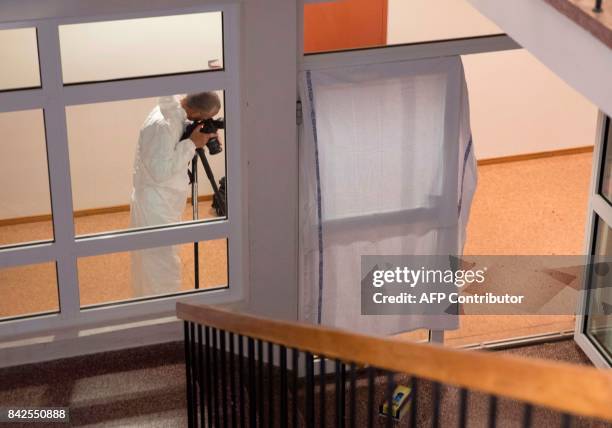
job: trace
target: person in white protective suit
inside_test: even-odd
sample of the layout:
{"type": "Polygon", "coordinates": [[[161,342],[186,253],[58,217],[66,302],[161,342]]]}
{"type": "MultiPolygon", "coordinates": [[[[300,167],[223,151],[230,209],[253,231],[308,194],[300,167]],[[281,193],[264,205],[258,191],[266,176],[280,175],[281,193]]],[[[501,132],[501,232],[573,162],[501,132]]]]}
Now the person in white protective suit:
{"type": "MultiPolygon", "coordinates": [[[[220,98],[213,92],[205,92],[186,96],[180,99],[173,96],[160,98],[159,103],[148,116],[140,132],[134,163],[133,178],[133,186],[130,208],[130,227],[137,228],[181,222],[190,188],[187,170],[197,148],[203,148],[209,139],[217,135],[199,132],[203,125],[197,126],[188,138],[180,140],[189,121],[199,121],[211,118],[217,114],[220,108],[220,98]]],[[[139,297],[180,291],[181,281],[181,262],[178,246],[164,246],[143,250],[133,251],[131,255],[131,272],[134,297],[139,297]]]]}

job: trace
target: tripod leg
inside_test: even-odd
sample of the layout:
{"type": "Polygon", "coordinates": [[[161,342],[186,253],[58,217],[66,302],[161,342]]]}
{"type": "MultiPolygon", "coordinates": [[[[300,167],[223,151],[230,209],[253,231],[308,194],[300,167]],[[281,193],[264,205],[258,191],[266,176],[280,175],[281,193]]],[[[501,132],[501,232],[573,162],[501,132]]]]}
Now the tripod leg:
{"type": "MultiPolygon", "coordinates": [[[[198,219],[198,192],[197,169],[197,156],[194,156],[191,163],[192,179],[191,188],[192,204],[192,208],[193,220],[198,219]]],[[[199,290],[199,243],[194,241],[194,288],[199,290]]]]}
{"type": "Polygon", "coordinates": [[[221,206],[222,215],[227,215],[227,211],[226,209],[225,202],[221,196],[213,173],[203,149],[196,149],[196,152],[199,156],[202,162],[205,172],[213,190],[215,196],[218,200],[220,202],[221,206]]]}

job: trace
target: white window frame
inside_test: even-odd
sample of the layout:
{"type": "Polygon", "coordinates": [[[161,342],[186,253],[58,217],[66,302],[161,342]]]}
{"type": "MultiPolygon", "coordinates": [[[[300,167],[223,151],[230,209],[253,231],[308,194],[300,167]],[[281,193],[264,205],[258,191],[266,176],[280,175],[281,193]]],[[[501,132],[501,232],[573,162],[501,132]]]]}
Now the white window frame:
{"type": "Polygon", "coordinates": [[[0,249],[0,269],[47,262],[56,262],[60,312],[51,314],[28,316],[0,321],[0,343],[67,329],[81,329],[130,323],[140,320],[173,316],[177,300],[195,303],[217,304],[243,300],[245,296],[247,234],[245,224],[243,193],[245,178],[242,136],[240,68],[240,6],[238,2],[219,1],[219,3],[144,12],[117,13],[0,23],[0,29],[36,27],[42,88],[21,90],[0,93],[0,113],[41,108],[44,112],[54,236],[54,241],[20,244],[0,249]],[[228,218],[223,220],[191,222],[147,230],[125,231],[75,237],[68,143],[66,125],[66,107],[71,105],[124,100],[184,93],[196,91],[225,90],[225,111],[228,118],[226,133],[231,142],[225,148],[228,182],[228,218]],[[62,80],[59,36],[58,29],[60,25],[221,11],[223,16],[224,69],[220,70],[92,83],[64,85],[62,80]],[[82,309],[80,305],[77,266],[77,258],[129,251],[153,247],[199,242],[228,238],[228,259],[229,288],[194,291],[176,295],[82,309]]]}
{"type": "MultiPolygon", "coordinates": [[[[600,193],[600,179],[605,160],[603,157],[605,152],[606,116],[601,110],[598,115],[596,138],[594,146],[592,172],[589,199],[588,218],[585,233],[584,255],[592,255],[595,247],[597,219],[601,218],[606,224],[612,226],[612,206],[600,193]]],[[[602,349],[586,334],[588,317],[587,313],[588,309],[590,282],[590,275],[584,275],[583,287],[579,297],[575,325],[574,340],[597,367],[607,368],[611,367],[610,362],[604,357],[602,349]]]]}

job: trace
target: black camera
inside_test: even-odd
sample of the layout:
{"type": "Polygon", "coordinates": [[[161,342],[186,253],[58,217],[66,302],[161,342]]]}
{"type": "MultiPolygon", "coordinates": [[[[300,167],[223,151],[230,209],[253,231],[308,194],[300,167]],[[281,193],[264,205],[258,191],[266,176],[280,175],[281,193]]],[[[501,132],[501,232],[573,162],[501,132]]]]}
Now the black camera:
{"type": "MultiPolygon", "coordinates": [[[[225,129],[223,118],[218,119],[214,119],[210,118],[205,120],[201,122],[203,126],[200,130],[200,132],[209,134],[216,133],[218,129],[225,129]]],[[[206,145],[208,147],[210,155],[215,155],[221,152],[222,148],[219,140],[215,137],[209,139],[206,145]]]]}

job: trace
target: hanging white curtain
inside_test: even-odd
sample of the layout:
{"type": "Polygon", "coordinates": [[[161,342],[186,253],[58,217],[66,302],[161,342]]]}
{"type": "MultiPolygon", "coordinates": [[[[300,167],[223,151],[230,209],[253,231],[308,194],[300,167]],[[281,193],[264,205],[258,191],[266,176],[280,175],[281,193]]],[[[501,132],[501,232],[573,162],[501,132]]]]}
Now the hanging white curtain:
{"type": "Polygon", "coordinates": [[[439,330],[456,328],[458,319],[453,315],[439,316],[403,315],[367,316],[360,314],[361,255],[461,255],[472,196],[476,183],[476,169],[470,132],[468,99],[462,64],[459,57],[442,58],[308,71],[301,73],[300,80],[303,120],[300,142],[300,320],[374,334],[388,334],[423,328],[439,330]]]}

